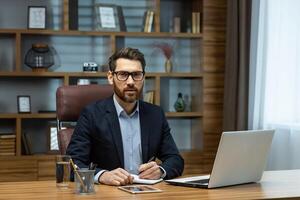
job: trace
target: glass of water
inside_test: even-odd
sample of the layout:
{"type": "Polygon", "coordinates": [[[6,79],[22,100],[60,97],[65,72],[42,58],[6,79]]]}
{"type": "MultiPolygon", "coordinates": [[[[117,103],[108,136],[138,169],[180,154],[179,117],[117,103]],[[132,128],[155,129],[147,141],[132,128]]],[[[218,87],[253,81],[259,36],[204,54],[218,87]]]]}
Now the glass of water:
{"type": "Polygon", "coordinates": [[[66,188],[69,186],[70,178],[70,162],[71,156],[67,155],[57,155],[56,158],[56,183],[57,187],[62,188],[66,188]]]}

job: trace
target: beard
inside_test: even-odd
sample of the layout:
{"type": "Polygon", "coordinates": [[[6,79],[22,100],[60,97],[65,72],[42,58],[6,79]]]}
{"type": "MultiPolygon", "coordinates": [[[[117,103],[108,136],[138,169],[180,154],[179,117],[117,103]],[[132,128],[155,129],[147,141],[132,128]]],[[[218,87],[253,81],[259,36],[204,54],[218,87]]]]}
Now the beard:
{"type": "Polygon", "coordinates": [[[142,87],[139,89],[133,85],[127,85],[126,88],[123,89],[123,91],[119,88],[115,82],[115,80],[113,86],[115,94],[124,102],[127,103],[133,103],[139,99],[141,94],[142,88],[144,87],[142,87]]]}

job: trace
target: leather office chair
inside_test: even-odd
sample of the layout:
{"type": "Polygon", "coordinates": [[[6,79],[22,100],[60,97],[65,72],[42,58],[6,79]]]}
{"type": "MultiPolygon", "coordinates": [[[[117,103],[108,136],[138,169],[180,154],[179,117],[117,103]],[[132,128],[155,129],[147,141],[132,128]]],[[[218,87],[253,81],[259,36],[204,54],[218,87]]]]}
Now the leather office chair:
{"type": "Polygon", "coordinates": [[[67,122],[76,122],[80,115],[81,111],[86,105],[95,101],[103,99],[108,97],[113,94],[113,90],[111,85],[73,85],[71,86],[62,86],[57,89],[56,94],[56,103],[57,125],[57,133],[59,149],[61,154],[65,154],[68,145],[72,136],[74,128],[70,127],[62,129],[62,123],[67,122]]]}

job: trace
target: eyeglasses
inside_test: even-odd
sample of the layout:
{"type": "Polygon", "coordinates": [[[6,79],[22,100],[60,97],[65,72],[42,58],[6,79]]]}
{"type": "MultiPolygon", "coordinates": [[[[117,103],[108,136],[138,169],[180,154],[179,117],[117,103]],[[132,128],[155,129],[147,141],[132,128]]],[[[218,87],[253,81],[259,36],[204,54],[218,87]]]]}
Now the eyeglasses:
{"type": "Polygon", "coordinates": [[[117,79],[120,81],[125,81],[127,80],[130,75],[134,81],[141,81],[143,79],[145,72],[143,71],[128,72],[126,71],[114,71],[113,74],[116,74],[117,79]]]}

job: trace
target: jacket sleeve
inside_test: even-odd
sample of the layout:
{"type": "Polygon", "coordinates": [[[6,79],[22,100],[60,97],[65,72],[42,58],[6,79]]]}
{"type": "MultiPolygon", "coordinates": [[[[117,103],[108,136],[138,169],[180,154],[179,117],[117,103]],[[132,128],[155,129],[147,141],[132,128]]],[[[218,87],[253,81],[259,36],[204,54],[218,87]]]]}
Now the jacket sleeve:
{"type": "MultiPolygon", "coordinates": [[[[90,157],[91,146],[92,140],[92,136],[91,138],[93,127],[94,127],[92,114],[86,107],[82,112],[78,120],[74,131],[67,149],[67,154],[71,156],[75,164],[80,168],[87,168],[91,162],[90,157]]],[[[101,170],[103,169],[100,168],[96,168],[96,170],[95,174],[96,174],[101,170]]]]}

